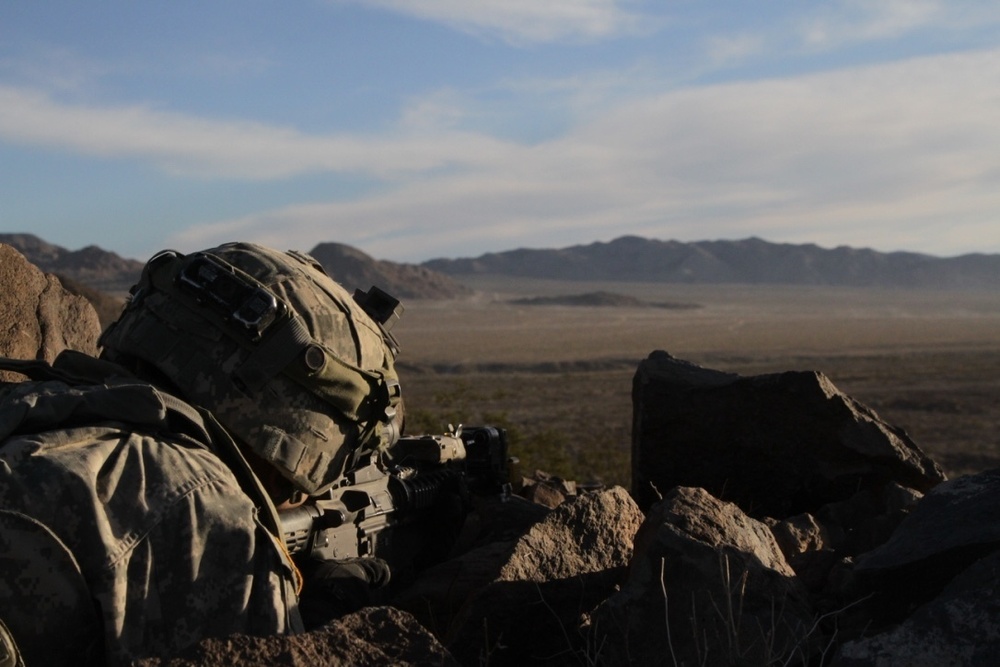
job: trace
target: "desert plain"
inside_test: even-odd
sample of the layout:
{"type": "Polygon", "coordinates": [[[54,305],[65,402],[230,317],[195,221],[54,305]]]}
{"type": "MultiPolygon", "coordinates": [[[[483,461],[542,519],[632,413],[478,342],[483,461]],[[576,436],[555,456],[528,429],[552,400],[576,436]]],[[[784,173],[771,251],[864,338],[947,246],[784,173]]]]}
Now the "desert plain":
{"type": "Polygon", "coordinates": [[[876,411],[884,420],[902,429],[952,477],[1000,466],[1000,295],[993,292],[759,285],[697,285],[545,281],[497,276],[474,276],[460,279],[475,291],[472,296],[446,301],[412,301],[394,331],[401,345],[400,366],[409,432],[441,432],[451,424],[493,423],[509,430],[511,453],[520,460],[518,474],[529,474],[536,469],[577,481],[628,485],[632,411],[631,386],[636,366],[657,348],[701,366],[744,375],[810,370],[824,373],[843,391],[876,411]],[[642,305],[594,306],[512,303],[525,298],[569,296],[608,293],[641,301],[642,305]]]}

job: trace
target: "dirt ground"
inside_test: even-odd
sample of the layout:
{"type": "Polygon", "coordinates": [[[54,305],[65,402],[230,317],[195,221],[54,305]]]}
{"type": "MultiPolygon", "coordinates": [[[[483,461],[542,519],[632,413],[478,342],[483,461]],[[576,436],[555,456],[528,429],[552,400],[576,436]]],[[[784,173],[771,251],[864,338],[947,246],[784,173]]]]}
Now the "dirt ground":
{"type": "Polygon", "coordinates": [[[883,419],[901,427],[952,476],[1000,466],[1000,296],[992,293],[763,286],[695,286],[558,282],[479,277],[467,282],[478,291],[476,297],[456,302],[411,302],[395,332],[402,345],[401,369],[410,432],[442,431],[450,423],[499,423],[510,430],[512,449],[527,472],[536,467],[574,479],[627,484],[631,415],[631,381],[638,362],[657,348],[698,365],[748,375],[796,370],[817,370],[829,376],[839,388],[874,409],[883,419]],[[583,294],[600,290],[639,298],[650,307],[515,306],[508,301],[524,297],[583,294]]]}

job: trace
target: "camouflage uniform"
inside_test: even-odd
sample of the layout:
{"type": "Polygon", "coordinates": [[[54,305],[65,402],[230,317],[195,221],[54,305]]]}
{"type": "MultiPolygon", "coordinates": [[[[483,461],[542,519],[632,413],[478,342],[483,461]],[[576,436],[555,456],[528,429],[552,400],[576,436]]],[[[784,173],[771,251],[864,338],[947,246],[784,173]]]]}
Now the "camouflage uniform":
{"type": "MultiPolygon", "coordinates": [[[[0,616],[12,631],[30,667],[32,653],[49,664],[54,653],[86,650],[87,638],[63,634],[92,622],[79,598],[92,597],[98,623],[102,625],[107,662],[114,664],[149,655],[168,655],[204,637],[240,632],[258,635],[301,631],[295,595],[295,571],[278,538],[275,511],[246,466],[233,462],[236,450],[218,423],[150,385],[130,378],[122,369],[121,375],[89,384],[72,384],[54,379],[9,385],[0,401],[0,506],[7,520],[0,525],[0,616]],[[49,543],[64,545],[64,554],[36,548],[39,524],[53,533],[49,543]],[[75,558],[84,583],[74,588],[71,562],[75,558]],[[55,635],[53,624],[67,626],[55,635]],[[49,593],[38,590],[48,582],[49,593]]],[[[113,366],[93,360],[104,372],[113,366]]],[[[70,356],[78,368],[82,357],[70,356]]]]}
{"type": "Polygon", "coordinates": [[[86,650],[86,631],[77,650],[66,633],[88,627],[87,612],[102,626],[109,661],[120,662],[143,655],[169,655],[207,635],[292,633],[303,629],[296,596],[298,573],[284,549],[275,508],[232,438],[297,492],[316,496],[331,488],[364,455],[388,446],[398,436],[401,399],[394,361],[398,347],[383,325],[398,301],[348,293],[310,256],[247,244],[226,244],[190,256],[167,250],[150,259],[121,316],[102,334],[102,360],[65,352],[52,368],[39,362],[1,362],[0,367],[26,372],[35,381],[8,386],[0,398],[0,614],[30,663],[33,652],[53,664],[48,652],[86,650]],[[44,595],[48,566],[65,594],[44,595]],[[173,387],[186,403],[157,387],[173,387]],[[56,627],[65,618],[83,619],[56,627]]]}

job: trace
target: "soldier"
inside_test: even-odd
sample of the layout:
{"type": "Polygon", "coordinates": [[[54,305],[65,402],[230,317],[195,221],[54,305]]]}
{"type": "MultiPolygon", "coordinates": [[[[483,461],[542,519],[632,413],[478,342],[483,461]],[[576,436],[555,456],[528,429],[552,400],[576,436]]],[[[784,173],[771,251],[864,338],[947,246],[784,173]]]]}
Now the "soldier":
{"type": "Polygon", "coordinates": [[[261,635],[299,632],[342,611],[335,582],[345,575],[360,575],[366,587],[385,584],[389,572],[379,561],[310,564],[305,580],[283,545],[277,510],[329,489],[360,455],[392,444],[401,423],[401,401],[394,361],[397,348],[374,312],[370,314],[307,255],[237,242],[186,256],[169,250],[149,260],[120,317],[101,335],[102,358],[66,351],[53,363],[3,360],[0,367],[30,376],[30,381],[2,386],[0,403],[0,666],[18,664],[16,643],[25,664],[125,664],[138,657],[171,654],[206,637],[242,633],[261,635]]]}

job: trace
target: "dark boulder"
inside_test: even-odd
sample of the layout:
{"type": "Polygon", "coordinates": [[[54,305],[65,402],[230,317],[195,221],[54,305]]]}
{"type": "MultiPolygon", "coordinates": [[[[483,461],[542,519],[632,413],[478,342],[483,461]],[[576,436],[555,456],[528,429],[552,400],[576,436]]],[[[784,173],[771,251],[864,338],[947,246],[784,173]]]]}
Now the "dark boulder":
{"type": "Polygon", "coordinates": [[[968,551],[977,551],[983,548],[992,549],[1000,547],[1000,468],[977,474],[959,477],[942,484],[926,495],[903,521],[885,544],[859,558],[857,570],[870,572],[896,569],[951,554],[958,555],[968,551]]]}
{"type": "MultiPolygon", "coordinates": [[[[934,599],[918,608],[897,626],[880,634],[844,643],[832,663],[833,667],[992,667],[997,665],[1000,652],[1000,552],[994,552],[974,563],[951,581],[934,599]]],[[[910,579],[909,586],[919,588],[924,584],[920,579],[910,579]]]]}
{"type": "Polygon", "coordinates": [[[641,508],[649,508],[662,494],[677,486],[701,487],[723,500],[734,502],[751,516],[785,518],[806,512],[815,513],[826,504],[847,500],[863,489],[879,490],[892,483],[924,493],[946,478],[938,466],[917,447],[905,432],[881,420],[873,411],[838,390],[827,377],[817,372],[791,372],[746,377],[703,368],[657,350],[639,365],[633,384],[632,493],[641,508]]]}
{"type": "Polygon", "coordinates": [[[1000,551],[1000,470],[992,470],[983,473],[960,477],[940,485],[922,499],[883,545],[859,557],[854,569],[859,585],[873,594],[872,611],[874,627],[881,628],[896,623],[909,615],[917,607],[933,599],[953,579],[978,560],[1000,551]]]}

